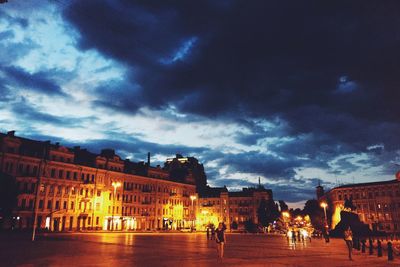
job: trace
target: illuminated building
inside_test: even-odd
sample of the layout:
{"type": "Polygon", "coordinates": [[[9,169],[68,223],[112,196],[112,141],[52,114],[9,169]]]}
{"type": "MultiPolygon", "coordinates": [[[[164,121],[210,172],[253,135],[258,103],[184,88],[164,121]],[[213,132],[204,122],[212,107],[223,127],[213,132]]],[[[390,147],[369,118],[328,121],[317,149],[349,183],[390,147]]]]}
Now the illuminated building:
{"type": "Polygon", "coordinates": [[[272,191],[260,186],[256,188],[244,188],[240,191],[234,192],[235,191],[229,192],[226,187],[218,188],[209,188],[201,193],[200,196],[197,214],[197,229],[204,230],[210,224],[217,226],[219,222],[224,222],[229,230],[233,223],[237,223],[238,229],[243,229],[245,221],[251,221],[257,224],[259,220],[257,211],[260,205],[261,200],[263,199],[267,200],[272,199],[272,191]]]}
{"type": "Polygon", "coordinates": [[[12,131],[5,134],[0,134],[1,153],[0,158],[0,171],[4,174],[9,175],[15,179],[18,188],[17,201],[17,206],[13,211],[13,218],[8,225],[17,229],[32,228],[34,221],[34,213],[37,212],[37,226],[42,229],[46,228],[51,231],[68,231],[88,229],[119,230],[151,230],[164,228],[176,229],[190,226],[193,221],[192,204],[191,196],[196,196],[196,189],[193,179],[189,176],[178,181],[171,178],[169,172],[160,168],[152,168],[148,159],[147,164],[130,162],[129,160],[123,160],[110,149],[103,149],[100,154],[95,154],[79,147],[69,148],[62,146],[58,143],[52,144],[48,141],[44,142],[18,137],[12,131]],[[39,184],[39,191],[35,190],[39,184]]]}
{"type": "MultiPolygon", "coordinates": [[[[333,215],[331,229],[340,221],[340,211],[342,210],[345,199],[352,199],[353,204],[356,208],[355,212],[359,215],[360,220],[364,223],[369,225],[371,230],[376,230],[390,232],[400,232],[400,179],[395,180],[366,183],[352,184],[344,185],[334,188],[322,195],[319,195],[318,201],[328,203],[328,207],[333,215]]],[[[321,193],[321,188],[317,188],[317,192],[321,193]]]]}

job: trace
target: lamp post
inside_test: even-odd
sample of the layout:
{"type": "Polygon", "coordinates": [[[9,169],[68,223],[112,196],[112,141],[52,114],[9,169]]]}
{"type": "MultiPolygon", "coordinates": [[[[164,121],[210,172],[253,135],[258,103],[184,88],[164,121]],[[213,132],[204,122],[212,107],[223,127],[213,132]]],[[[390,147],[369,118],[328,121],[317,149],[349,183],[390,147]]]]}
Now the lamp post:
{"type": "Polygon", "coordinates": [[[191,215],[192,223],[192,231],[194,227],[194,200],[196,200],[196,196],[195,195],[191,195],[190,197],[192,206],[192,217],[191,215]]]}
{"type": "Polygon", "coordinates": [[[113,200],[112,218],[112,231],[114,231],[114,216],[115,204],[116,192],[117,188],[121,186],[121,182],[112,182],[112,185],[114,189],[113,200]]]}
{"type": "Polygon", "coordinates": [[[328,228],[327,216],[326,211],[327,206],[328,206],[326,202],[322,202],[320,205],[324,210],[324,211],[325,227],[328,228]]]}
{"type": "Polygon", "coordinates": [[[285,212],[282,212],[283,219],[284,219],[285,226],[288,230],[288,223],[289,225],[288,221],[289,217],[290,219],[290,215],[288,211],[283,211],[285,212]]]}

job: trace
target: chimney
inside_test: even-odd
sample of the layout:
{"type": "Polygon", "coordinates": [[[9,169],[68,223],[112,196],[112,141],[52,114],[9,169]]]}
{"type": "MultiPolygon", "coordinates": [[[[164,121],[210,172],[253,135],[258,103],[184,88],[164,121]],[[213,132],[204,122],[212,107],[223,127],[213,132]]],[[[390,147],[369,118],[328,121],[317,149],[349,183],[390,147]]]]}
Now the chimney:
{"type": "Polygon", "coordinates": [[[15,136],[15,130],[11,131],[8,131],[7,134],[8,136],[13,137],[15,136]]]}
{"type": "Polygon", "coordinates": [[[150,152],[148,152],[147,157],[147,164],[150,168],[150,152]]]}

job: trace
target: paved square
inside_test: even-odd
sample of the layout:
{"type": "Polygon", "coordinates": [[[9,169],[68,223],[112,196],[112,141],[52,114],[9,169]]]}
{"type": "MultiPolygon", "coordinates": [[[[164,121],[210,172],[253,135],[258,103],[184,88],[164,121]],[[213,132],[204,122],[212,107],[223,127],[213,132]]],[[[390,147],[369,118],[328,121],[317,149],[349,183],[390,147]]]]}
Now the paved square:
{"type": "Polygon", "coordinates": [[[376,252],[371,256],[354,251],[354,261],[348,261],[344,241],[340,239],[333,239],[327,245],[323,240],[315,239],[310,242],[291,244],[282,236],[277,235],[245,234],[227,234],[227,240],[225,258],[220,261],[217,257],[215,241],[207,240],[204,233],[95,233],[41,234],[35,242],[29,241],[29,235],[0,233],[0,266],[137,266],[292,266],[400,266],[400,259],[396,257],[394,262],[387,262],[387,256],[378,259],[376,252]]]}

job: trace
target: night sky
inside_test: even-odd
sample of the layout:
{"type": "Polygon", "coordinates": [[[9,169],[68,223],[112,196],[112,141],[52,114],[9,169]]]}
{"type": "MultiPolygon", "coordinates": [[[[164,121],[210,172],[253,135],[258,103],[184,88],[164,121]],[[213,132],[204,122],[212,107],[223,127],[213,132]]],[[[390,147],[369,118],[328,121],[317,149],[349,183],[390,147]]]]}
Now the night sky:
{"type": "Polygon", "coordinates": [[[295,206],[313,197],[318,180],[327,188],[340,184],[394,179],[400,157],[400,1],[216,1],[147,1],[82,1],[10,0],[0,7],[0,132],[15,130],[18,136],[61,143],[67,146],[79,145],[94,152],[104,148],[115,148],[120,157],[138,161],[146,160],[147,151],[152,152],[152,165],[160,164],[177,153],[198,158],[205,166],[209,184],[236,189],[257,184],[260,176],[262,184],[273,190],[275,199],[283,199],[295,206]]]}

